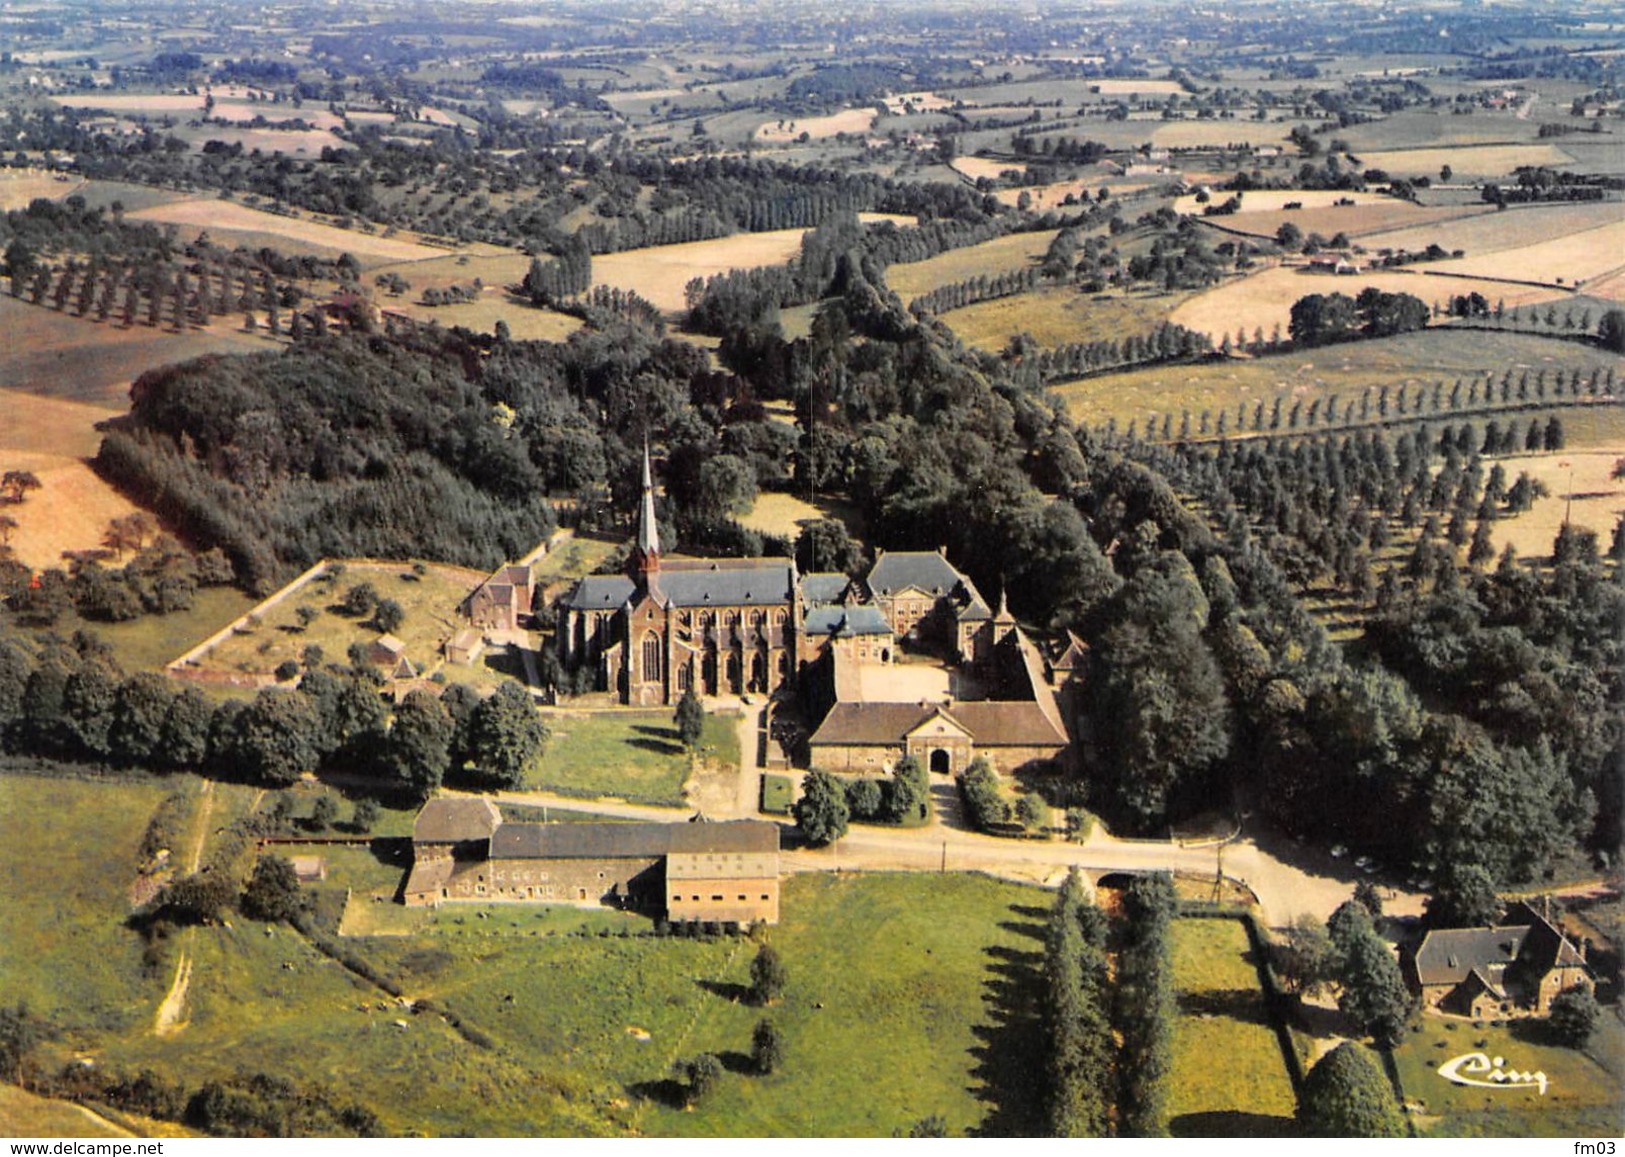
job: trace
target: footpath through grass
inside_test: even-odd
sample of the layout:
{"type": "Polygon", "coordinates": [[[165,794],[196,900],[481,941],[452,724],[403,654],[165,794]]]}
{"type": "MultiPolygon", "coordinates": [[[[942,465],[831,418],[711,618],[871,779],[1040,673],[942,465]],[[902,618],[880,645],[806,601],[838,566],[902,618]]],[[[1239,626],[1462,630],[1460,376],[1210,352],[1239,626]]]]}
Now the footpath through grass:
{"type": "Polygon", "coordinates": [[[1275,1034],[1271,1026],[1245,929],[1238,920],[1186,918],[1174,921],[1172,935],[1179,1013],[1175,1026],[1169,1102],[1170,1130],[1176,1136],[1294,1136],[1296,1099],[1275,1034]]]}

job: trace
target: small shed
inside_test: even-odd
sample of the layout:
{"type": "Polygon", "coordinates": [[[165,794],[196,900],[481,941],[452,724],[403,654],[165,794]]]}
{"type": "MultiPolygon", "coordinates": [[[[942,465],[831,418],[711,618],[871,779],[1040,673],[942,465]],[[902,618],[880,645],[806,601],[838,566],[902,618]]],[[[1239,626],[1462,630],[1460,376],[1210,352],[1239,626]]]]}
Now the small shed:
{"type": "Polygon", "coordinates": [[[326,866],[324,857],[316,855],[298,855],[290,857],[290,862],[300,883],[305,884],[326,880],[326,866]]]}

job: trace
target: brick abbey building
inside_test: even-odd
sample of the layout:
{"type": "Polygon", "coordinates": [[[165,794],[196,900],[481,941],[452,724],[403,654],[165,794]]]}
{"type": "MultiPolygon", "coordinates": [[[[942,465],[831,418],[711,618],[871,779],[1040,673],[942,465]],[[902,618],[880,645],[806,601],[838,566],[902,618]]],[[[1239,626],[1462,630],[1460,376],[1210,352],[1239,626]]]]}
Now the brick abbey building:
{"type": "Polygon", "coordinates": [[[636,540],[626,574],[584,577],[560,602],[557,641],[561,660],[567,670],[596,669],[601,687],[634,706],[674,705],[689,688],[703,696],[775,693],[796,683],[808,666],[831,650],[856,663],[892,663],[898,638],[932,633],[950,645],[963,664],[984,661],[1014,628],[1014,619],[992,610],[969,579],[950,564],[942,552],[881,552],[865,582],[837,573],[800,574],[791,558],[671,559],[662,557],[655,515],[652,473],[646,452],[636,540]]]}

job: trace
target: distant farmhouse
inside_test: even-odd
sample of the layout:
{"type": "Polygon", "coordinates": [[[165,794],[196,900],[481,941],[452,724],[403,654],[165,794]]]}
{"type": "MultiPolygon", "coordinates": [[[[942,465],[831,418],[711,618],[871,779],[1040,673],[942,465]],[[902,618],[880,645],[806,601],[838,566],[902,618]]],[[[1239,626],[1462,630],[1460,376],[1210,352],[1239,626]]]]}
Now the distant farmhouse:
{"type": "Polygon", "coordinates": [[[511,901],[545,903],[600,904],[643,912],[670,920],[734,924],[777,923],[779,914],[779,830],[776,824],[759,821],[664,823],[524,823],[504,821],[496,805],[486,799],[435,799],[426,804],[415,820],[412,863],[403,894],[408,906],[430,906],[453,902],[511,901]]]}
{"type": "Polygon", "coordinates": [[[1554,996],[1573,986],[1594,992],[1595,982],[1588,966],[1584,947],[1573,944],[1564,934],[1527,904],[1514,905],[1505,923],[1493,927],[1431,930],[1416,949],[1410,973],[1425,1005],[1443,1012],[1483,1019],[1520,1013],[1547,1014],[1554,996]]]}

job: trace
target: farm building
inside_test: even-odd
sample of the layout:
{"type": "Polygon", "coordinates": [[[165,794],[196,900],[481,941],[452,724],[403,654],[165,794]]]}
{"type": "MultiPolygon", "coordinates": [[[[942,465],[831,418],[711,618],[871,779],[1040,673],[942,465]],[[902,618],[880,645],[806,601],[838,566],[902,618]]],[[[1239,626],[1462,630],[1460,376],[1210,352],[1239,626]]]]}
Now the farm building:
{"type": "Polygon", "coordinates": [[[533,569],[528,565],[508,564],[499,568],[469,595],[461,609],[475,627],[485,631],[509,631],[521,629],[523,620],[528,620],[532,613],[535,585],[533,569]]]}
{"type": "Polygon", "coordinates": [[[1527,905],[1519,904],[1508,914],[1508,922],[1493,927],[1430,930],[1415,951],[1410,975],[1425,1005],[1451,1014],[1481,1018],[1520,1012],[1548,1013],[1553,998],[1564,989],[1577,986],[1594,991],[1595,981],[1586,962],[1584,947],[1573,944],[1553,925],[1527,905]]]}
{"type": "Polygon", "coordinates": [[[472,628],[466,628],[455,633],[444,645],[446,661],[466,666],[474,663],[484,649],[484,636],[480,631],[472,628]]]}
{"type": "Polygon", "coordinates": [[[961,774],[979,754],[1001,771],[1009,772],[1029,763],[1060,758],[1067,748],[1068,738],[1059,720],[1044,711],[1036,701],[981,701],[931,704],[836,702],[810,739],[813,765],[826,770],[850,772],[883,770],[905,755],[914,756],[924,768],[939,774],[961,774]]]}
{"type": "Polygon", "coordinates": [[[404,891],[405,904],[415,906],[445,903],[506,901],[608,905],[662,915],[668,919],[741,924],[777,922],[779,898],[779,828],[763,821],[660,823],[585,823],[545,824],[492,821],[489,801],[435,800],[424,806],[414,830],[414,860],[404,891]],[[470,805],[486,803],[490,813],[470,805]]]}
{"type": "Polygon", "coordinates": [[[393,634],[384,634],[370,644],[367,653],[369,662],[383,672],[388,678],[398,680],[415,679],[420,672],[407,656],[405,643],[393,634]]]}

